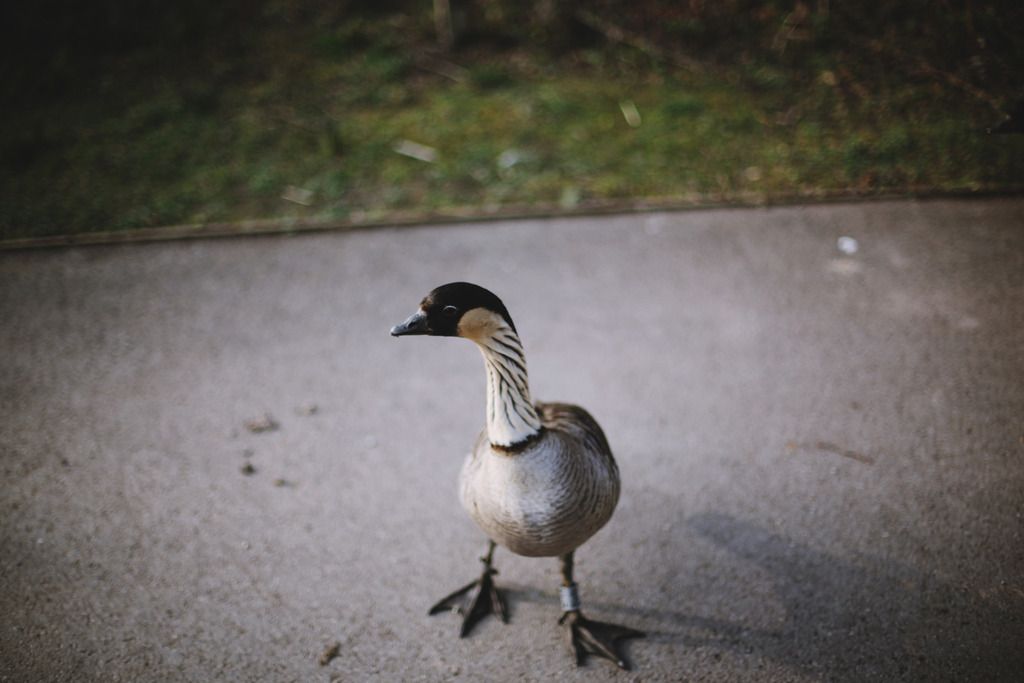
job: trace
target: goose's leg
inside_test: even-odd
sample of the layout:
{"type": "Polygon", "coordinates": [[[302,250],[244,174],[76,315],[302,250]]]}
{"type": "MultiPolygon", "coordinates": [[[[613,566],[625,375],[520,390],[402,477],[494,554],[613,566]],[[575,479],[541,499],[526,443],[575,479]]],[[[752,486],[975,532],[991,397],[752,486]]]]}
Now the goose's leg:
{"type": "Polygon", "coordinates": [[[578,665],[582,664],[586,654],[591,654],[608,659],[624,670],[628,670],[629,666],[620,655],[616,646],[618,640],[629,638],[643,637],[644,633],[628,627],[590,620],[582,614],[576,585],[573,579],[573,552],[560,557],[562,577],[561,600],[564,612],[558,623],[565,625],[568,643],[578,665]]]}
{"type": "Polygon", "coordinates": [[[490,540],[486,556],[480,558],[484,568],[480,578],[444,597],[429,610],[429,616],[445,611],[455,611],[464,616],[459,637],[465,637],[477,622],[489,613],[495,613],[504,623],[508,622],[506,605],[504,597],[494,584],[492,576],[498,573],[492,566],[493,555],[496,544],[490,540]],[[460,599],[467,593],[471,593],[468,601],[460,599]]]}

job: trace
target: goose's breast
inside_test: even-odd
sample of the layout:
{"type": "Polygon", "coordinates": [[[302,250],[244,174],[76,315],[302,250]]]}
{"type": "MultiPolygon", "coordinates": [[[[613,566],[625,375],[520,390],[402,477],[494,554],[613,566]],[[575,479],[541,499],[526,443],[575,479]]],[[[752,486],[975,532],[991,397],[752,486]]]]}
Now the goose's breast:
{"type": "Polygon", "coordinates": [[[552,438],[543,440],[528,451],[511,455],[492,449],[484,440],[466,462],[461,477],[461,495],[463,506],[490,538],[518,554],[530,556],[551,556],[564,554],[576,548],[606,523],[613,511],[618,498],[619,484],[614,468],[607,467],[602,459],[575,452],[560,440],[552,438]]]}

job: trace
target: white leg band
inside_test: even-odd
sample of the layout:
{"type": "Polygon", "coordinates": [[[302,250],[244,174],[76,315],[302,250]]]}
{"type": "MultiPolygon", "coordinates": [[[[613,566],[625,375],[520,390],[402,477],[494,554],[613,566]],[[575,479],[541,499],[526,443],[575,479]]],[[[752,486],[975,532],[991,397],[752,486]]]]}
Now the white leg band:
{"type": "Polygon", "coordinates": [[[572,611],[578,611],[580,608],[580,601],[577,586],[574,582],[571,586],[562,586],[560,592],[561,604],[563,611],[567,612],[572,611]]]}

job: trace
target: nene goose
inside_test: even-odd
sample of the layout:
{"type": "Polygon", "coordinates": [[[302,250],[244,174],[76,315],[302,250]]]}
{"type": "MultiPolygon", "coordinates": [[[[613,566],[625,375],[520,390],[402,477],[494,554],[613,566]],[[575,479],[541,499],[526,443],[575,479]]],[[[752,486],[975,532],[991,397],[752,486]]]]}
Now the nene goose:
{"type": "Polygon", "coordinates": [[[587,653],[606,658],[624,669],[628,668],[618,649],[617,641],[644,635],[631,628],[591,620],[583,616],[573,572],[574,551],[609,521],[620,495],[619,473],[603,431],[591,415],[577,405],[531,402],[523,348],[510,315],[498,296],[479,286],[459,281],[436,288],[423,299],[417,312],[391,330],[392,336],[423,335],[463,337],[476,343],[483,355],[487,380],[486,423],[460,473],[461,504],[489,539],[480,578],[448,595],[431,608],[430,614],[454,609],[463,615],[460,636],[466,636],[478,621],[491,612],[507,623],[506,601],[494,582],[493,556],[496,543],[524,557],[560,557],[562,618],[558,622],[565,627],[569,646],[579,666],[587,653]]]}

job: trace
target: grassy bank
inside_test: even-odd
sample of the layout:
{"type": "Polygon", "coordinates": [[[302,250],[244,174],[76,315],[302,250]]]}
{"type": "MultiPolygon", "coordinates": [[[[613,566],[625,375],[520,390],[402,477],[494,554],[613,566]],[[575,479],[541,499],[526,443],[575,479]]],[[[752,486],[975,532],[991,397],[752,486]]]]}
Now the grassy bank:
{"type": "Polygon", "coordinates": [[[12,72],[5,88],[14,105],[0,113],[0,231],[8,238],[270,217],[343,218],[452,207],[553,203],[569,208],[590,200],[655,197],[691,202],[820,195],[841,190],[866,195],[889,192],[1001,190],[1019,188],[1024,176],[1024,145],[1018,137],[984,134],[1010,100],[1007,93],[972,92],[943,71],[863,64],[835,51],[807,52],[794,64],[748,56],[737,60],[683,63],[650,47],[595,34],[582,46],[553,53],[523,44],[470,44],[444,54],[434,48],[429,15],[380,14],[365,18],[261,24],[227,47],[204,44],[193,54],[165,44],[100,56],[85,67],[46,65],[59,71],[50,90],[32,91],[33,70],[12,72]]]}

